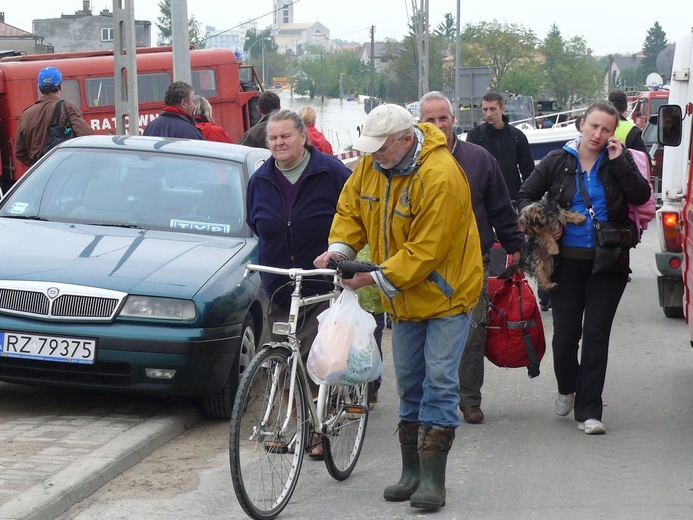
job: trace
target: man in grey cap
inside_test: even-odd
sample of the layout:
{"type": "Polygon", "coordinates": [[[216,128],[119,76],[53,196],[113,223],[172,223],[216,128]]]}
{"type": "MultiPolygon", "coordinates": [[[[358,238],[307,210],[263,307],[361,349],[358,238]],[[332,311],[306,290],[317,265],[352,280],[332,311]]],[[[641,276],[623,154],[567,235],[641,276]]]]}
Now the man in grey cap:
{"type": "Polygon", "coordinates": [[[399,436],[402,459],[402,472],[399,482],[384,489],[384,498],[389,501],[409,501],[412,507],[434,509],[444,506],[446,461],[459,423],[458,368],[470,324],[468,313],[476,304],[482,287],[483,275],[479,236],[472,208],[470,190],[466,176],[446,147],[446,137],[437,127],[427,123],[414,125],[411,114],[399,105],[386,104],[371,110],[354,148],[367,153],[344,186],[331,228],[328,251],[316,258],[315,266],[325,267],[330,257],[353,258],[368,242],[372,260],[383,268],[375,273],[358,273],[344,284],[355,290],[374,283],[380,289],[383,305],[392,318],[392,350],[400,404],[399,436]]]}

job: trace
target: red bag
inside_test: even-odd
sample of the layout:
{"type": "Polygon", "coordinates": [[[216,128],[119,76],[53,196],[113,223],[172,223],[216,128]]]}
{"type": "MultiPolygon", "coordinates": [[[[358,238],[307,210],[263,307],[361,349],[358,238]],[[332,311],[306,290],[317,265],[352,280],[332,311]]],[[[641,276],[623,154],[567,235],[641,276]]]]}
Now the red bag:
{"type": "Polygon", "coordinates": [[[527,367],[530,379],[540,374],[539,365],[546,349],[546,345],[541,315],[536,298],[528,282],[521,273],[507,278],[488,277],[489,307],[485,356],[497,366],[510,368],[527,367]]]}

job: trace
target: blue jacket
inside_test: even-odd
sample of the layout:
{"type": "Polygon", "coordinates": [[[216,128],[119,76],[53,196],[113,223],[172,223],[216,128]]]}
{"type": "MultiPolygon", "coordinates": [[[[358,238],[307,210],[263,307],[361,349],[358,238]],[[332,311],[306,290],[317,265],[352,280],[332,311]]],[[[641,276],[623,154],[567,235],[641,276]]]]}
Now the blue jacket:
{"type": "MultiPolygon", "coordinates": [[[[311,157],[303,173],[288,221],[285,217],[283,195],[276,179],[275,159],[270,157],[250,178],[247,195],[247,223],[259,239],[259,264],[283,268],[296,267],[307,269],[314,269],[313,260],[328,249],[328,237],[339,197],[343,186],[352,171],[339,160],[310,146],[311,157]]],[[[271,298],[276,289],[289,281],[287,277],[262,273],[263,287],[271,298]]],[[[323,293],[332,288],[326,282],[303,283],[304,295],[323,293]]],[[[290,298],[290,287],[275,295],[273,301],[286,304],[290,298]]]]}
{"type": "Polygon", "coordinates": [[[151,136],[205,140],[200,130],[195,126],[194,122],[183,117],[181,115],[169,112],[163,112],[145,128],[143,135],[151,136]]]}
{"type": "MultiPolygon", "coordinates": [[[[562,207],[579,211],[589,218],[581,225],[567,224],[574,227],[571,231],[573,244],[577,244],[576,234],[581,233],[581,248],[592,248],[594,244],[593,224],[586,209],[577,185],[576,171],[578,164],[577,149],[582,136],[568,143],[562,149],[549,152],[540,162],[530,177],[523,185],[518,195],[517,206],[519,210],[541,198],[548,193],[548,197],[562,207]]],[[[594,203],[598,219],[608,215],[608,221],[623,222],[628,216],[628,204],[640,205],[646,203],[651,193],[651,185],[639,172],[637,166],[629,155],[624,153],[612,161],[605,153],[595,165],[597,176],[591,175],[587,188],[589,194],[591,190],[595,195],[594,203]],[[597,204],[597,195],[601,200],[597,204]]]]}
{"type": "Polygon", "coordinates": [[[525,237],[518,225],[518,216],[510,199],[501,170],[495,158],[485,149],[478,145],[456,139],[452,154],[465,172],[469,182],[472,199],[472,206],[476,219],[481,242],[481,251],[483,255],[488,252],[497,238],[505,251],[510,254],[523,249],[525,242],[525,237]]]}

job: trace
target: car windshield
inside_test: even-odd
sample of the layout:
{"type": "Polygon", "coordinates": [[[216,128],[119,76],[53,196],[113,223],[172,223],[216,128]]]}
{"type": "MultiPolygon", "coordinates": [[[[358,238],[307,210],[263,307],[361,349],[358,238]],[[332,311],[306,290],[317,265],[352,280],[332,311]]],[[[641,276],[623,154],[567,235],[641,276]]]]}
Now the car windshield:
{"type": "Polygon", "coordinates": [[[643,130],[642,135],[643,141],[648,148],[653,144],[657,142],[657,125],[648,122],[643,130]]]}
{"type": "Polygon", "coordinates": [[[245,222],[245,191],[246,181],[242,163],[178,154],[123,150],[65,148],[57,150],[26,178],[1,202],[0,217],[128,227],[145,229],[241,237],[252,236],[245,222]]]}

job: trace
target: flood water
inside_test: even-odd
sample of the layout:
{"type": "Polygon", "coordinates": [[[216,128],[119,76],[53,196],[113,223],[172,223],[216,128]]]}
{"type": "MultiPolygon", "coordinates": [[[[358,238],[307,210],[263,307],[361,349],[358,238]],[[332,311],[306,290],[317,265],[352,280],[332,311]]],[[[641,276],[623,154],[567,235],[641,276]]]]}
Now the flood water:
{"type": "Polygon", "coordinates": [[[343,152],[349,149],[358,137],[357,127],[363,125],[367,115],[364,110],[364,104],[356,101],[351,101],[328,98],[324,98],[324,102],[319,96],[313,99],[301,96],[291,96],[290,91],[285,90],[277,92],[281,100],[281,108],[296,111],[305,106],[312,106],[317,112],[316,127],[323,132],[325,136],[332,146],[335,153],[343,152]]]}

